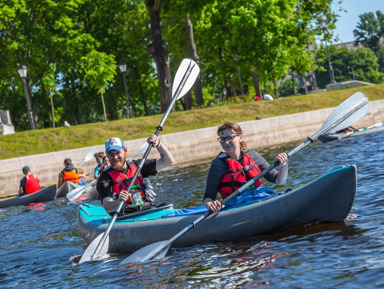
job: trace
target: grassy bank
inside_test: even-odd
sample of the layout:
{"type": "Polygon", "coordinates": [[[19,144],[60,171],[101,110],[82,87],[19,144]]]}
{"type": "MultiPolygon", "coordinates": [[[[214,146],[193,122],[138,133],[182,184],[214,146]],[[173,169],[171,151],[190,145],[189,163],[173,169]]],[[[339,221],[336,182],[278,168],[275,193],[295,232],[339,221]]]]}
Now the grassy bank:
{"type": "MultiPolygon", "coordinates": [[[[338,106],[342,101],[358,91],[364,92],[371,101],[375,100],[384,99],[384,84],[370,86],[306,95],[283,98],[272,101],[264,101],[232,104],[172,113],[168,117],[164,125],[162,134],[177,132],[219,125],[225,121],[229,120],[238,122],[289,114],[338,106]]],[[[103,144],[110,136],[118,136],[126,140],[144,138],[155,131],[163,116],[162,114],[153,116],[82,125],[71,126],[70,128],[61,127],[53,129],[44,129],[32,131],[19,132],[11,135],[0,136],[0,159],[18,157],[36,154],[84,147],[103,144]]]]}

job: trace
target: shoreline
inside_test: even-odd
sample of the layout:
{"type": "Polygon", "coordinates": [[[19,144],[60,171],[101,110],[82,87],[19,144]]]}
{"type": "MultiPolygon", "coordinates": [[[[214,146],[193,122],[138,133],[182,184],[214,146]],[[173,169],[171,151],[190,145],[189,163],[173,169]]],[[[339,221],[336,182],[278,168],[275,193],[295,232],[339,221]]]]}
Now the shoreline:
{"type": "MultiPolygon", "coordinates": [[[[325,120],[334,108],[324,109],[244,122],[239,122],[247,139],[247,144],[249,148],[260,150],[267,147],[276,146],[304,140],[318,131],[325,120]]],[[[20,180],[23,176],[21,168],[26,165],[31,166],[31,171],[39,177],[42,186],[49,184],[56,183],[58,174],[63,168],[62,162],[66,158],[70,158],[79,164],[83,162],[84,158],[90,150],[95,148],[99,151],[104,151],[104,143],[100,145],[65,151],[60,151],[36,155],[0,160],[0,196],[16,195],[20,180]]],[[[217,155],[221,148],[216,139],[217,126],[169,134],[159,134],[161,141],[165,143],[174,156],[175,164],[171,167],[183,166],[211,158],[217,155]]],[[[370,101],[370,109],[369,113],[353,125],[357,127],[369,126],[379,122],[384,122],[384,100],[370,101]]],[[[124,142],[128,149],[128,155],[133,154],[147,140],[143,138],[124,142]]],[[[85,172],[87,179],[92,178],[93,170],[96,164],[93,158],[81,167],[85,172]]],[[[151,152],[148,157],[152,158],[157,157],[157,152],[151,152]]]]}

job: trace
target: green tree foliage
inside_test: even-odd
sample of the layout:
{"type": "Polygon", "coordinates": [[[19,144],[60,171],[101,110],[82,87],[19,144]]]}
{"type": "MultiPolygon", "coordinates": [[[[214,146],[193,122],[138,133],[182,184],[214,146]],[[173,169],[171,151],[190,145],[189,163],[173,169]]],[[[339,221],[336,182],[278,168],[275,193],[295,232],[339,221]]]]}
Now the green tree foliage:
{"type": "MultiPolygon", "coordinates": [[[[32,98],[32,106],[40,128],[62,125],[65,120],[73,124],[103,121],[104,109],[94,92],[102,90],[107,118],[112,120],[126,117],[127,104],[123,78],[116,65],[120,60],[127,63],[127,84],[135,117],[159,113],[164,105],[164,99],[160,100],[159,78],[167,80],[166,85],[170,86],[169,77],[158,78],[158,73],[166,71],[160,62],[155,62],[152,47],[155,34],[160,32],[163,40],[156,43],[166,55],[164,65],[168,65],[173,77],[182,59],[188,56],[190,52],[188,45],[185,21],[187,14],[193,26],[196,51],[199,58],[205,105],[223,96],[224,87],[228,97],[236,101],[235,95],[268,89],[290,70],[301,76],[308,72],[315,61],[308,48],[317,36],[322,35],[329,41],[336,17],[330,10],[331,0],[231,0],[192,0],[188,1],[172,0],[135,1],[115,0],[7,0],[0,3],[0,108],[9,110],[16,130],[29,129],[24,88],[16,69],[21,63],[28,67],[28,85],[32,98]],[[154,27],[149,13],[148,4],[155,9],[161,7],[161,26],[154,27]],[[320,16],[327,19],[328,31],[323,32],[317,27],[320,16]],[[103,74],[102,67],[109,72],[100,79],[103,74]]],[[[349,66],[353,65],[356,77],[376,82],[381,81],[381,74],[377,73],[369,55],[359,56],[366,61],[361,64],[350,61],[349,66]],[[373,65],[368,70],[364,65],[373,65]]],[[[322,71],[328,67],[323,55],[316,58],[322,71]]],[[[336,62],[338,55],[331,51],[336,71],[344,64],[336,62]]],[[[343,77],[348,77],[348,69],[343,66],[343,77]]],[[[192,107],[178,103],[176,109],[192,107]]],[[[383,49],[379,48],[376,55],[384,55],[383,49]]],[[[274,89],[277,96],[277,84],[274,89]]]]}
{"type": "Polygon", "coordinates": [[[92,88],[96,89],[101,96],[104,118],[105,122],[108,120],[107,116],[105,103],[104,98],[104,94],[107,86],[109,82],[113,82],[116,72],[117,65],[115,63],[114,56],[92,50],[88,55],[81,58],[84,62],[85,78],[89,84],[92,88]]]}
{"type": "Polygon", "coordinates": [[[380,39],[384,39],[384,13],[378,9],[375,13],[371,12],[359,15],[360,20],[357,24],[356,29],[353,30],[356,45],[360,43],[369,48],[375,53],[378,58],[381,72],[384,72],[384,48],[382,43],[380,43],[380,39]]]}
{"type": "MultiPolygon", "coordinates": [[[[371,49],[362,47],[355,50],[349,50],[344,47],[337,49],[334,47],[330,47],[330,56],[334,72],[336,82],[353,80],[353,79],[377,84],[384,81],[384,74],[379,72],[378,71],[379,66],[377,57],[376,56],[371,49]]],[[[327,59],[319,57],[318,59],[323,59],[323,62],[319,63],[320,66],[324,67],[324,70],[316,73],[317,83],[320,88],[325,88],[326,85],[330,83],[328,70],[329,68],[327,59]]]]}

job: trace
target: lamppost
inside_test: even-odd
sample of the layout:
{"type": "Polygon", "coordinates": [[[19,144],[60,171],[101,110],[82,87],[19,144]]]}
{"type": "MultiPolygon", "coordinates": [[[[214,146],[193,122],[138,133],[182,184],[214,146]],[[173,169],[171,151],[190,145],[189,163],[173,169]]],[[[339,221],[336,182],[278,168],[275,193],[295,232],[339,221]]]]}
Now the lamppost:
{"type": "Polygon", "coordinates": [[[26,95],[27,104],[29,121],[30,121],[30,125],[33,131],[34,129],[35,131],[35,125],[33,117],[33,115],[31,107],[29,92],[27,85],[26,79],[27,75],[27,67],[23,65],[19,65],[19,66],[17,69],[19,74],[21,78],[25,89],[26,95]]]}
{"type": "Polygon", "coordinates": [[[131,105],[130,98],[127,87],[126,80],[126,76],[127,64],[123,61],[122,60],[119,64],[119,68],[123,75],[123,76],[125,91],[127,99],[127,103],[129,114],[129,118],[131,118],[133,117],[133,113],[131,105]]]}
{"type": "Polygon", "coordinates": [[[327,42],[325,38],[326,23],[326,19],[322,17],[319,24],[321,30],[323,31],[324,35],[324,39],[326,47],[327,56],[328,58],[329,71],[330,77],[330,83],[332,84],[336,83],[334,76],[334,74],[330,58],[327,42]]]}

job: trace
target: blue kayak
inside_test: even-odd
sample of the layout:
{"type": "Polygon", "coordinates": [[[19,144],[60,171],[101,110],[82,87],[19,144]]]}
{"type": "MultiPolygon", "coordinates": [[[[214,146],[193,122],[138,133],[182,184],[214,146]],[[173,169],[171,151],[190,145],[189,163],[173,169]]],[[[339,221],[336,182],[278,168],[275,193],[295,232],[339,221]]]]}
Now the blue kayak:
{"type": "MultiPolygon", "coordinates": [[[[337,168],[318,178],[287,192],[281,192],[255,202],[238,205],[212,214],[174,242],[171,246],[178,247],[184,247],[208,242],[225,241],[234,241],[265,234],[282,231],[294,227],[317,223],[332,222],[339,222],[344,221],[351,209],[355,198],[357,182],[356,176],[357,172],[355,164],[337,168]]],[[[109,234],[109,251],[135,251],[150,244],[171,238],[203,214],[205,210],[202,206],[185,209],[176,209],[171,205],[125,216],[117,219],[109,234]]],[[[79,206],[77,217],[78,227],[82,236],[88,245],[100,234],[105,232],[110,223],[111,219],[102,206],[85,203],[79,206]]]]}

